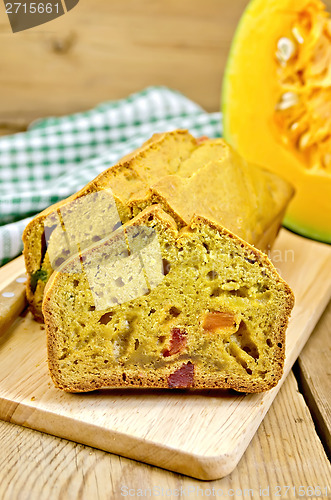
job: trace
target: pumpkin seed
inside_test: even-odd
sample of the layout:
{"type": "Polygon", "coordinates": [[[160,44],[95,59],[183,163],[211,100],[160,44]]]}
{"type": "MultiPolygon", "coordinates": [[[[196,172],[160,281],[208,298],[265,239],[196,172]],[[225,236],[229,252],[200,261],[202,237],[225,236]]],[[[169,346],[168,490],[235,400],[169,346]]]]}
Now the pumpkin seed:
{"type": "Polygon", "coordinates": [[[292,92],[285,92],[281,97],[279,101],[276,106],[277,111],[278,110],[284,110],[289,108],[297,104],[299,100],[298,95],[292,92]]]}
{"type": "Polygon", "coordinates": [[[305,149],[307,146],[310,140],[311,136],[309,132],[304,132],[306,133],[302,134],[299,140],[299,148],[301,149],[305,149]]]}
{"type": "Polygon", "coordinates": [[[304,42],[304,39],[301,34],[298,27],[294,26],[292,30],[293,35],[298,43],[301,44],[305,43],[304,42]]]}
{"type": "Polygon", "coordinates": [[[296,48],[294,44],[289,38],[283,37],[278,40],[277,47],[276,57],[280,63],[285,63],[290,60],[293,55],[295,54],[296,48]]]}
{"type": "Polygon", "coordinates": [[[295,123],[291,124],[290,129],[291,131],[295,131],[299,126],[299,123],[297,122],[293,122],[295,123]]]}
{"type": "Polygon", "coordinates": [[[331,163],[331,154],[329,153],[327,153],[323,155],[322,159],[322,163],[325,168],[326,168],[330,167],[331,163]]]}

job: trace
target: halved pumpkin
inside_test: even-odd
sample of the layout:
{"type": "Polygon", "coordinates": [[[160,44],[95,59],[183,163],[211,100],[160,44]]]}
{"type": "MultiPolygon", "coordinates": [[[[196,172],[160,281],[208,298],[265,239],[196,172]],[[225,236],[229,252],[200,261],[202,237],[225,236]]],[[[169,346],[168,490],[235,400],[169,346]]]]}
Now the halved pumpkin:
{"type": "Polygon", "coordinates": [[[318,0],[252,0],[242,17],[233,42],[223,84],[222,102],[224,117],[224,136],[241,155],[251,162],[259,164],[281,175],[295,186],[296,194],[289,206],[284,223],[286,227],[305,236],[331,243],[331,20],[322,2],[318,0]]]}

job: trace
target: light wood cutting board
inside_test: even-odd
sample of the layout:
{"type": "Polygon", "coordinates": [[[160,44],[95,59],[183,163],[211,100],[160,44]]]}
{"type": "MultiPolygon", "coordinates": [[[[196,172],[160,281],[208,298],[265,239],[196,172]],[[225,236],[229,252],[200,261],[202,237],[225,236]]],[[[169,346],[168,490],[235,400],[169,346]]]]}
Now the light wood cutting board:
{"type": "MultiPolygon", "coordinates": [[[[47,367],[45,333],[42,326],[34,321],[30,313],[20,317],[0,336],[0,418],[15,423],[195,477],[207,480],[219,478],[228,474],[235,468],[276,395],[281,385],[327,304],[331,293],[331,247],[299,237],[282,229],[271,255],[275,265],[294,291],[296,298],[296,303],[287,333],[286,358],[284,375],[277,387],[264,394],[246,395],[228,391],[218,391],[122,390],[109,390],[83,394],[68,394],[54,388],[49,376],[47,367]]],[[[10,290],[8,282],[24,271],[19,260],[0,270],[0,284],[10,290]]],[[[0,293],[0,306],[7,297],[2,297],[3,289],[0,293]]]]}

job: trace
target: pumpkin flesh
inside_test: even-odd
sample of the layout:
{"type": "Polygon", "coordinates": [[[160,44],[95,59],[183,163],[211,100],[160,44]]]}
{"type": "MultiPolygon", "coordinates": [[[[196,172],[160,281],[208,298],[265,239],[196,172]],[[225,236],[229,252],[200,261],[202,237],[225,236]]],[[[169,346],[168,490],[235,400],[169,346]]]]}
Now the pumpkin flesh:
{"type": "Polygon", "coordinates": [[[236,33],[226,70],[222,96],[225,138],[250,162],[259,164],[281,175],[295,186],[296,194],[289,206],[284,223],[287,227],[308,237],[331,243],[331,20],[320,0],[252,0],[245,11],[236,33]]]}

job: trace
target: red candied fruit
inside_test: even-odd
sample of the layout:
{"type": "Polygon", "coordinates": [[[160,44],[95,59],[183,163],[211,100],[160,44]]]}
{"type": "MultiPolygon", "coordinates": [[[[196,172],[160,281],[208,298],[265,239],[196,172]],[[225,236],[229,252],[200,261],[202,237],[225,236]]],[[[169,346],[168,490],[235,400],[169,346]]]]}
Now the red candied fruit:
{"type": "Polygon", "coordinates": [[[176,354],[185,348],[187,341],[187,336],[186,338],[187,333],[185,330],[181,330],[181,329],[176,327],[171,330],[171,336],[170,345],[169,349],[165,349],[163,352],[163,356],[166,357],[176,354]]]}
{"type": "Polygon", "coordinates": [[[169,388],[188,388],[193,386],[194,380],[194,363],[189,362],[183,365],[173,373],[169,375],[168,380],[168,384],[169,388]]]}

